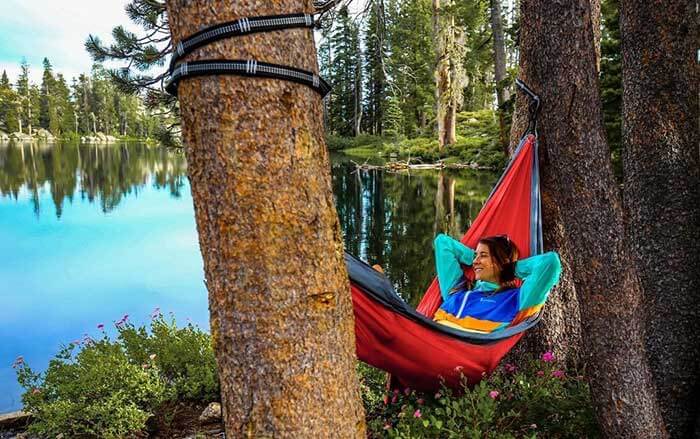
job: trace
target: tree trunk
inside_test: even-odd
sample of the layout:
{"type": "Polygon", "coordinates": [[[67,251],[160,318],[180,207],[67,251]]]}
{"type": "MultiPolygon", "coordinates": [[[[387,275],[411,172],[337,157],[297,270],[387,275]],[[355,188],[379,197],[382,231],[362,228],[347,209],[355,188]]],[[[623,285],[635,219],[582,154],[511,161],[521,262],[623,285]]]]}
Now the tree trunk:
{"type": "Polygon", "coordinates": [[[593,39],[595,51],[595,56],[596,70],[599,74],[600,70],[601,54],[601,40],[602,36],[601,19],[601,0],[595,0],[591,2],[591,16],[593,35],[593,39]]]}
{"type": "Polygon", "coordinates": [[[452,6],[452,0],[445,0],[441,6],[441,0],[433,0],[433,23],[437,54],[435,73],[438,134],[439,148],[441,149],[445,146],[454,144],[456,140],[456,112],[458,101],[457,97],[459,85],[457,79],[457,69],[462,68],[455,56],[457,50],[456,29],[453,12],[444,10],[452,6]]]}
{"type": "Polygon", "coordinates": [[[499,108],[510,98],[510,94],[504,83],[506,76],[506,62],[505,45],[503,29],[501,5],[500,0],[491,0],[491,25],[493,37],[495,88],[496,88],[497,102],[499,108]]]}
{"type": "Polygon", "coordinates": [[[503,30],[501,6],[501,0],[491,0],[491,6],[490,10],[493,39],[494,68],[495,84],[498,110],[500,143],[505,149],[506,156],[508,153],[508,144],[505,131],[506,129],[503,104],[509,100],[510,96],[509,92],[504,83],[506,76],[506,59],[504,35],[503,30]]]}
{"type": "MultiPolygon", "coordinates": [[[[548,245],[561,253],[566,275],[562,281],[572,281],[580,303],[583,341],[588,377],[599,422],[605,437],[665,437],[666,433],[660,415],[645,354],[640,285],[627,248],[620,199],[612,172],[610,157],[603,130],[591,14],[591,2],[587,0],[564,0],[557,2],[542,0],[523,0],[521,6],[520,77],[541,95],[543,104],[539,126],[544,220],[548,227],[548,245]]],[[[519,97],[519,113],[527,109],[525,98],[519,97]]],[[[521,125],[513,127],[518,133],[521,125]]]]}
{"type": "MultiPolygon", "coordinates": [[[[349,437],[364,438],[365,430],[355,367],[354,321],[339,225],[332,198],[328,156],[323,139],[320,95],[305,86],[279,80],[225,76],[205,76],[183,80],[179,86],[183,138],[209,297],[211,330],[221,385],[223,411],[227,437],[349,437]]],[[[253,59],[318,71],[312,32],[303,28],[276,32],[251,34],[200,48],[186,59],[253,59]]],[[[243,17],[313,11],[311,0],[243,1],[168,0],[167,7],[174,44],[206,26],[243,17]]]]}
{"type": "Polygon", "coordinates": [[[698,87],[700,76],[694,56],[699,36],[694,7],[690,2],[676,0],[658,4],[635,0],[622,0],[621,5],[621,20],[623,75],[623,137],[624,195],[629,231],[629,240],[645,294],[644,300],[648,326],[646,344],[657,393],[665,423],[672,437],[685,438],[692,435],[698,412],[699,380],[697,362],[700,357],[700,273],[697,260],[700,253],[700,162],[698,155],[698,87]]]}

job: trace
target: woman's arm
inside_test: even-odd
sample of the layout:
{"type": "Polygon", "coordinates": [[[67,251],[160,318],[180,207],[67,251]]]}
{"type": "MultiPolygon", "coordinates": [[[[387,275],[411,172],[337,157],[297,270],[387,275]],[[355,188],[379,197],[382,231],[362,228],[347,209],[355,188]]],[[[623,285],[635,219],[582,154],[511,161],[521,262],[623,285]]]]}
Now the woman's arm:
{"type": "Polygon", "coordinates": [[[558,254],[554,252],[548,252],[543,254],[530,257],[516,262],[515,269],[515,275],[524,281],[520,288],[519,299],[519,308],[521,310],[544,303],[548,294],[551,289],[558,281],[561,271],[561,264],[558,254]]]}
{"type": "Polygon", "coordinates": [[[447,300],[450,291],[463,274],[462,268],[460,264],[472,265],[474,257],[474,251],[460,242],[445,234],[440,234],[434,239],[436,267],[441,293],[443,300],[447,300]]]}

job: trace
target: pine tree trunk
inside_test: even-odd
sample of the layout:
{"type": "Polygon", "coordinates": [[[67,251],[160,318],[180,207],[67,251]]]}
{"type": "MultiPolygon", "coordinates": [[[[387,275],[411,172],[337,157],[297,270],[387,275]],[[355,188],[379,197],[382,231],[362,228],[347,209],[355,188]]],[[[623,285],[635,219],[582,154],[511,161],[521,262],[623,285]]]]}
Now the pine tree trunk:
{"type": "Polygon", "coordinates": [[[502,14],[500,0],[491,0],[491,25],[493,37],[494,57],[494,71],[496,87],[497,103],[500,108],[510,97],[509,90],[505,87],[503,82],[506,77],[506,65],[505,44],[502,20],[502,14]]]}
{"type": "MultiPolygon", "coordinates": [[[[560,252],[564,262],[564,283],[572,282],[578,295],[582,327],[583,350],[597,416],[605,437],[616,438],[627,437],[654,438],[667,436],[656,401],[643,341],[642,294],[636,271],[630,261],[622,216],[621,202],[613,176],[609,152],[603,131],[591,13],[591,2],[587,0],[566,0],[555,2],[544,0],[523,0],[521,4],[520,77],[542,96],[543,106],[539,123],[544,221],[548,228],[547,246],[560,252]]],[[[519,113],[527,110],[525,97],[518,98],[519,113]]],[[[553,294],[562,294],[559,287],[553,294]]],[[[518,133],[521,125],[513,127],[518,133]]]]}
{"type": "MultiPolygon", "coordinates": [[[[328,157],[323,140],[321,100],[318,94],[304,86],[279,80],[222,76],[206,76],[182,80],[179,89],[183,138],[209,297],[211,331],[217,360],[227,438],[365,437],[365,427],[356,373],[353,313],[338,221],[331,192],[328,157]]],[[[247,35],[200,48],[186,59],[254,59],[317,71],[313,34],[305,28],[247,35]]],[[[243,1],[168,0],[167,5],[171,32],[175,43],[206,26],[243,17],[313,11],[311,0],[243,1]]]]}
{"type": "Polygon", "coordinates": [[[495,85],[498,110],[500,143],[505,149],[505,153],[508,154],[508,146],[505,133],[506,127],[504,117],[503,105],[510,97],[509,91],[504,85],[504,80],[506,76],[505,44],[502,21],[501,0],[491,0],[490,16],[493,39],[494,67],[495,85]]]}
{"type": "Polygon", "coordinates": [[[456,104],[454,96],[455,92],[455,69],[462,67],[457,65],[452,55],[455,48],[455,23],[451,12],[447,12],[443,9],[451,7],[452,0],[444,0],[443,5],[440,0],[433,0],[433,19],[434,37],[436,41],[437,58],[435,72],[438,136],[439,148],[456,143],[456,104]]]}
{"type": "Polygon", "coordinates": [[[697,264],[700,251],[700,172],[698,120],[698,85],[700,81],[698,66],[694,58],[699,36],[694,7],[690,2],[675,0],[661,4],[635,0],[621,0],[621,23],[623,66],[623,134],[624,195],[629,231],[629,240],[645,294],[644,300],[648,326],[646,344],[657,393],[666,425],[673,438],[691,437],[699,411],[698,394],[700,384],[697,364],[700,357],[700,271],[697,264]]]}

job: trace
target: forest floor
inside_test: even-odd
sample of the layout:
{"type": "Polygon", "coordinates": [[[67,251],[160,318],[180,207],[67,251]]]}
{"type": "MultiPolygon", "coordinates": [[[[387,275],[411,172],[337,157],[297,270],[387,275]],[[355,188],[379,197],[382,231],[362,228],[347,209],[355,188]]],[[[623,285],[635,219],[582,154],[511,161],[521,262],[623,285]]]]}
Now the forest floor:
{"type": "Polygon", "coordinates": [[[331,135],[327,139],[328,148],[333,151],[338,151],[355,158],[360,162],[367,161],[406,160],[410,159],[412,163],[433,163],[441,160],[447,163],[462,163],[473,167],[497,169],[504,165],[506,158],[499,140],[499,127],[496,113],[490,109],[473,112],[462,112],[457,114],[457,143],[440,150],[436,136],[419,136],[411,138],[401,137],[362,135],[355,137],[340,137],[331,135]]]}

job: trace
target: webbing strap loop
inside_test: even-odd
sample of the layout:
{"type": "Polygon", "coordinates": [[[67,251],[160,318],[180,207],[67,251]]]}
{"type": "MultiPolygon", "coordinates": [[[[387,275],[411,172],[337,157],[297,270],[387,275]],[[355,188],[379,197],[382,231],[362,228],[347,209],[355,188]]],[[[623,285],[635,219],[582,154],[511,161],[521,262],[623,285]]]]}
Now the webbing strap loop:
{"type": "Polygon", "coordinates": [[[184,62],[177,65],[172,71],[165,88],[167,92],[173,95],[177,96],[177,86],[180,80],[191,77],[210,75],[218,75],[227,74],[254,77],[260,77],[287,80],[309,86],[323,97],[331,90],[330,84],[312,72],[281,65],[262,62],[255,60],[203,60],[201,61],[184,62]]]}
{"type": "Polygon", "coordinates": [[[314,16],[310,14],[299,13],[295,14],[276,15],[253,17],[245,17],[232,21],[211,26],[201,30],[179,42],[176,47],[170,62],[171,70],[176,63],[186,55],[198,48],[219,40],[231,37],[235,37],[247,34],[295,28],[312,28],[316,22],[314,16]]]}
{"type": "Polygon", "coordinates": [[[304,13],[293,14],[251,17],[245,17],[237,20],[211,26],[204,29],[178,42],[173,51],[169,69],[169,76],[164,89],[173,96],[177,96],[177,87],[180,80],[188,77],[225,74],[271,78],[291,81],[309,86],[323,97],[331,90],[330,85],[315,73],[287,66],[262,62],[255,60],[203,60],[188,62],[179,62],[182,58],[198,48],[223,39],[253,33],[295,28],[311,28],[317,23],[313,15],[304,13]]]}

